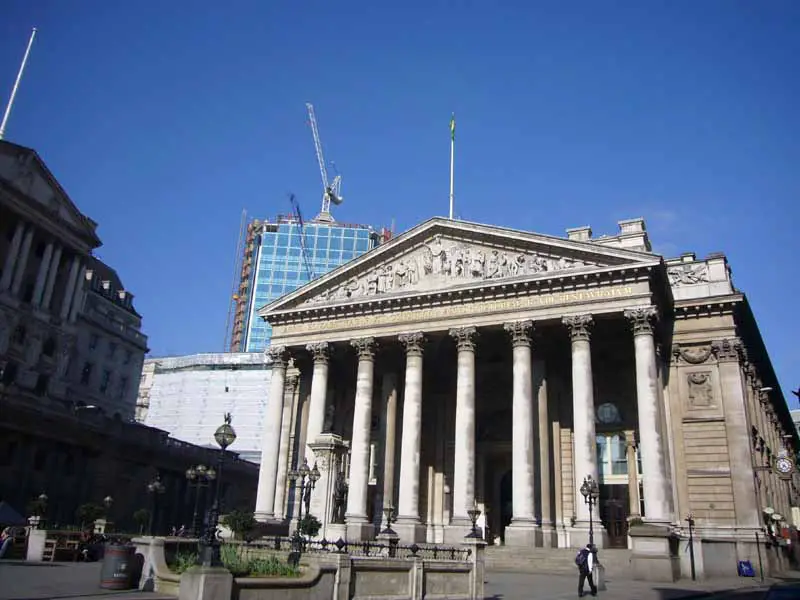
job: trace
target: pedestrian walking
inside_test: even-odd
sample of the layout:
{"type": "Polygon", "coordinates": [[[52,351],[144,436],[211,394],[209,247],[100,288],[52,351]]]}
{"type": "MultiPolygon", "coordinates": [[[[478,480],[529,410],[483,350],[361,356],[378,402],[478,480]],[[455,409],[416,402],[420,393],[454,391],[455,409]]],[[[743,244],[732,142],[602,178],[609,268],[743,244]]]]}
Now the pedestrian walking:
{"type": "Polygon", "coordinates": [[[592,597],[597,595],[597,588],[594,583],[592,575],[593,568],[595,561],[595,550],[591,544],[587,544],[586,547],[580,549],[576,556],[575,561],[579,571],[578,597],[584,597],[584,582],[588,580],[592,597]]]}

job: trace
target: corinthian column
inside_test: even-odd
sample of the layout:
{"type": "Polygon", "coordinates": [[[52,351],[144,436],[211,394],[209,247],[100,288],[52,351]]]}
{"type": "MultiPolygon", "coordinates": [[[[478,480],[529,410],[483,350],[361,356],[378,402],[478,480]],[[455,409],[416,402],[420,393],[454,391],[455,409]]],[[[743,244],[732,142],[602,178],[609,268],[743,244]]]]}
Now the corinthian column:
{"type": "MultiPolygon", "coordinates": [[[[475,327],[464,327],[449,330],[449,335],[456,339],[458,356],[457,361],[457,381],[455,431],[455,456],[453,490],[453,509],[452,524],[459,526],[459,531],[470,523],[467,511],[473,508],[475,500],[474,496],[475,470],[475,344],[477,332],[475,327]]],[[[460,538],[465,534],[461,532],[460,538]]]]}
{"type": "Polygon", "coordinates": [[[24,222],[19,221],[16,226],[6,258],[3,267],[2,276],[0,279],[0,291],[7,289],[11,285],[14,268],[18,258],[25,226],[24,222]]]}
{"type": "Polygon", "coordinates": [[[284,389],[289,355],[285,347],[281,346],[274,346],[267,349],[267,354],[272,360],[272,372],[268,402],[262,446],[262,453],[257,492],[255,516],[260,521],[275,519],[274,508],[281,430],[284,401],[284,389]]]}
{"type": "Polygon", "coordinates": [[[655,307],[644,307],[625,311],[625,316],[632,326],[634,338],[637,402],[639,429],[639,446],[641,454],[645,519],[650,522],[667,523],[672,520],[672,512],[671,503],[672,493],[668,483],[661,433],[655,345],[653,333],[653,324],[657,315],[655,307]]]}
{"type": "Polygon", "coordinates": [[[294,368],[293,372],[287,371],[285,386],[286,393],[283,400],[289,407],[289,411],[284,411],[282,417],[278,458],[274,512],[276,519],[283,519],[286,515],[285,507],[289,452],[291,423],[292,421],[291,408],[294,404],[294,400],[299,386],[300,373],[294,368]]]}
{"type": "Polygon", "coordinates": [[[313,368],[308,417],[306,429],[306,449],[305,456],[312,463],[315,456],[308,445],[315,442],[322,431],[325,416],[330,354],[330,345],[326,342],[307,344],[306,349],[311,353],[313,360],[313,368]]]}
{"type": "Polygon", "coordinates": [[[371,408],[373,392],[374,359],[376,346],[374,338],[363,338],[350,342],[357,349],[358,363],[352,435],[350,478],[347,501],[346,521],[347,525],[347,536],[349,540],[361,540],[370,536],[372,526],[367,517],[367,499],[369,471],[371,415],[371,408]]]}
{"type": "Polygon", "coordinates": [[[534,426],[530,343],[533,326],[531,320],[504,324],[504,328],[510,335],[513,348],[513,390],[512,467],[512,497],[513,513],[511,525],[507,528],[505,534],[506,544],[513,546],[535,546],[536,523],[534,509],[534,426]]]}
{"type": "Polygon", "coordinates": [[[424,541],[424,528],[420,525],[419,506],[420,457],[422,404],[423,346],[425,336],[420,332],[399,335],[399,340],[404,345],[406,353],[406,365],[404,398],[403,403],[400,482],[398,505],[397,531],[403,541],[410,543],[424,541]]]}
{"type": "MultiPolygon", "coordinates": [[[[579,490],[585,477],[590,476],[597,482],[598,472],[596,449],[595,415],[593,393],[593,380],[590,341],[590,335],[593,319],[590,314],[565,317],[561,320],[569,329],[571,341],[574,449],[573,450],[575,510],[577,519],[576,527],[586,533],[586,537],[575,534],[571,535],[571,546],[583,546],[588,540],[589,509],[579,490]]],[[[593,516],[595,532],[595,544],[602,547],[605,541],[597,513],[595,510],[593,516]]]]}
{"type": "Polygon", "coordinates": [[[48,242],[46,246],[38,268],[31,304],[34,306],[39,306],[45,286],[51,259],[54,248],[53,242],[48,242]]]}

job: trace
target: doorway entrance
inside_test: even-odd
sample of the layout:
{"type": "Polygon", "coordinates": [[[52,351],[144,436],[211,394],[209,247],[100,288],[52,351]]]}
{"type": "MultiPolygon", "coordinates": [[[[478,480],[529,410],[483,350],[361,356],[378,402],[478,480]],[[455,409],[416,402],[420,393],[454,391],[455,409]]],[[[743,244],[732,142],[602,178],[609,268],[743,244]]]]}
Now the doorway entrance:
{"type": "Polygon", "coordinates": [[[500,484],[500,524],[501,540],[504,545],[505,541],[505,529],[511,522],[513,515],[513,497],[512,493],[513,485],[512,471],[508,470],[501,479],[500,484]]]}
{"type": "Polygon", "coordinates": [[[627,519],[629,515],[629,492],[627,484],[600,484],[600,496],[598,506],[600,518],[608,533],[609,548],[627,548],[628,523],[627,519]]]}

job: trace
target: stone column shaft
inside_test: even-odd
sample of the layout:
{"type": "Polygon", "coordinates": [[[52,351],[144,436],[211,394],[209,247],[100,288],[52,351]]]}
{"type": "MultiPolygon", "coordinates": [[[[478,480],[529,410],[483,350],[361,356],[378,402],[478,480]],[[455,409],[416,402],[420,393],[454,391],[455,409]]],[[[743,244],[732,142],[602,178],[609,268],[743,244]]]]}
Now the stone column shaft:
{"type": "Polygon", "coordinates": [[[48,271],[48,276],[46,282],[45,289],[41,305],[45,310],[49,309],[52,298],[54,287],[60,264],[63,249],[61,245],[57,245],[53,254],[48,271]]]}
{"type": "Polygon", "coordinates": [[[544,360],[534,359],[532,363],[534,392],[538,408],[538,431],[540,456],[539,486],[541,502],[541,524],[543,529],[551,529],[553,525],[553,517],[551,499],[550,435],[551,427],[549,419],[548,402],[548,395],[545,364],[544,360]]]}
{"type": "Polygon", "coordinates": [[[385,443],[384,448],[383,473],[383,506],[394,505],[394,485],[396,438],[397,388],[397,377],[395,371],[384,373],[383,384],[384,411],[383,409],[385,443]]]}
{"type": "Polygon", "coordinates": [[[307,350],[311,353],[313,360],[313,369],[308,418],[306,429],[306,446],[305,457],[312,463],[315,456],[308,445],[316,442],[322,431],[326,410],[330,353],[330,346],[326,341],[307,345],[307,350]]]}
{"type": "Polygon", "coordinates": [[[32,225],[27,231],[24,237],[19,257],[16,263],[11,290],[14,295],[18,294],[26,268],[32,242],[34,231],[32,225]]]}
{"type": "Polygon", "coordinates": [[[34,306],[39,306],[41,301],[50,266],[50,262],[53,254],[54,246],[53,242],[48,242],[45,248],[37,273],[31,304],[34,306]]]}
{"type": "Polygon", "coordinates": [[[358,363],[354,411],[350,469],[350,482],[348,492],[346,518],[348,523],[362,524],[367,522],[367,501],[370,449],[371,409],[373,388],[375,341],[372,337],[353,340],[352,345],[358,350],[358,363]]]}
{"type": "Polygon", "coordinates": [[[628,477],[629,499],[629,509],[630,517],[640,517],[640,502],[638,472],[638,468],[636,456],[636,448],[635,433],[632,429],[624,432],[626,443],[626,454],[628,477]]]}
{"type": "Polygon", "coordinates": [[[466,524],[469,520],[467,511],[473,508],[475,500],[474,493],[475,458],[475,339],[477,331],[474,326],[450,330],[450,335],[456,339],[458,352],[457,365],[456,414],[455,425],[455,451],[453,493],[453,509],[452,519],[466,524]]]}
{"type": "MultiPolygon", "coordinates": [[[[564,318],[562,322],[570,328],[572,351],[572,374],[574,437],[574,446],[575,510],[578,521],[587,524],[589,520],[589,510],[579,490],[585,477],[590,476],[597,481],[598,475],[596,448],[595,416],[593,392],[593,380],[590,341],[590,331],[593,321],[591,315],[579,315],[564,318]]],[[[593,512],[593,520],[598,521],[597,511],[593,512]]]]}
{"type": "Polygon", "coordinates": [[[504,328],[511,336],[513,347],[513,385],[512,400],[513,408],[512,443],[512,524],[533,524],[535,520],[534,507],[534,423],[531,360],[531,332],[533,325],[531,320],[505,324],[504,328]]]}
{"type": "Polygon", "coordinates": [[[17,223],[12,239],[8,254],[4,263],[2,275],[0,279],[0,291],[7,289],[10,287],[14,270],[19,254],[24,232],[25,224],[21,221],[17,223]]]}
{"type": "Polygon", "coordinates": [[[423,369],[423,350],[422,346],[424,339],[422,333],[412,333],[399,336],[406,349],[406,366],[402,421],[401,460],[397,520],[420,522],[419,507],[420,458],[421,436],[423,369]]]}
{"type": "Polygon", "coordinates": [[[67,283],[61,303],[60,312],[60,317],[63,321],[68,318],[75,289],[80,275],[80,259],[77,255],[73,257],[68,276],[67,283]]]}
{"type": "Polygon", "coordinates": [[[83,300],[85,292],[85,282],[86,268],[85,266],[80,269],[78,278],[76,282],[72,299],[70,303],[70,307],[68,321],[73,322],[76,320],[78,312],[82,309],[83,300]]]}
{"type": "Polygon", "coordinates": [[[289,447],[291,437],[290,433],[292,418],[291,412],[297,390],[299,386],[299,373],[287,374],[286,381],[286,393],[284,397],[284,407],[281,424],[276,481],[276,486],[274,508],[275,519],[281,519],[286,517],[285,505],[288,469],[289,447]],[[285,410],[288,404],[289,410],[285,410]]]}
{"type": "Polygon", "coordinates": [[[285,347],[273,346],[268,350],[268,354],[272,359],[272,372],[264,432],[255,512],[257,518],[262,521],[275,518],[274,508],[280,439],[284,401],[284,391],[288,358],[288,354],[285,347]]]}

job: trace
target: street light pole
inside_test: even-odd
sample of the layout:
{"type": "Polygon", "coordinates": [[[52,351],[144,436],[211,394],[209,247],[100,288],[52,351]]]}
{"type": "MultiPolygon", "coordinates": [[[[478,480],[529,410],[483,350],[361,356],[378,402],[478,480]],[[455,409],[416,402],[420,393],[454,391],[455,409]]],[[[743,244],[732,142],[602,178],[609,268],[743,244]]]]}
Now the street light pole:
{"type": "Polygon", "coordinates": [[[156,478],[147,485],[147,490],[151,497],[151,512],[149,517],[148,532],[148,536],[153,536],[154,532],[155,515],[158,508],[158,498],[159,494],[163,494],[165,491],[165,487],[161,481],[159,474],[156,474],[156,478]]]}
{"type": "Polygon", "coordinates": [[[231,413],[225,413],[224,422],[214,433],[215,440],[221,449],[219,456],[213,503],[203,535],[199,542],[200,550],[198,557],[198,564],[207,567],[217,567],[222,566],[220,551],[220,542],[217,531],[219,522],[220,506],[221,474],[226,450],[236,439],[236,434],[231,425],[231,413]]]}
{"type": "Polygon", "coordinates": [[[687,514],[686,520],[688,524],[689,532],[689,552],[691,572],[692,581],[696,581],[696,571],[694,551],[693,544],[693,530],[695,522],[693,514],[691,512],[687,514]]]}
{"type": "Polygon", "coordinates": [[[585,476],[585,478],[581,486],[580,491],[584,498],[585,502],[588,506],[589,510],[589,544],[594,547],[593,514],[593,509],[596,505],[599,497],[599,487],[597,482],[593,479],[591,475],[585,476]]]}
{"type": "Polygon", "coordinates": [[[321,476],[316,464],[314,465],[313,469],[309,469],[307,458],[304,457],[301,465],[299,469],[291,469],[287,475],[287,479],[299,486],[298,520],[296,529],[292,537],[292,550],[289,556],[289,562],[293,564],[297,564],[303,549],[303,540],[301,532],[303,520],[303,507],[305,506],[307,517],[310,513],[310,507],[311,493],[315,486],[316,482],[321,476]]]}
{"type": "Polygon", "coordinates": [[[189,468],[186,472],[189,487],[195,487],[195,496],[191,527],[191,533],[193,537],[199,538],[201,533],[201,524],[198,520],[198,516],[200,497],[203,489],[209,487],[210,483],[217,477],[217,473],[213,467],[207,467],[201,464],[189,468]]]}

